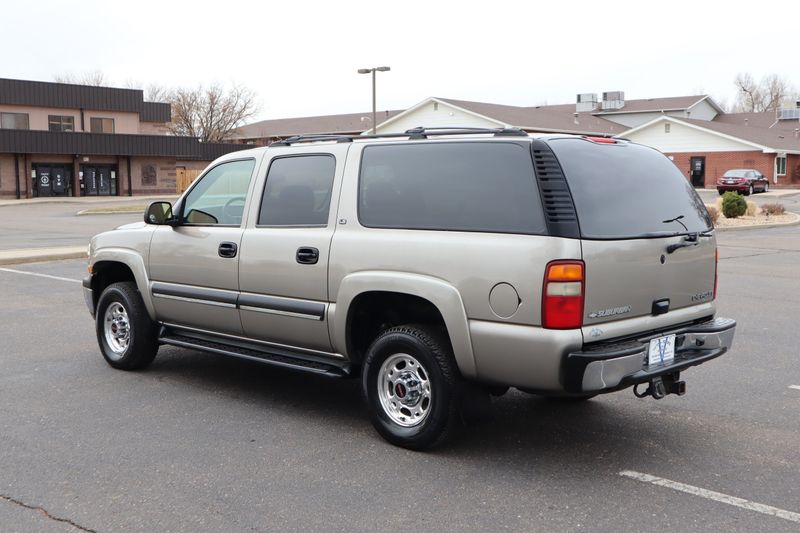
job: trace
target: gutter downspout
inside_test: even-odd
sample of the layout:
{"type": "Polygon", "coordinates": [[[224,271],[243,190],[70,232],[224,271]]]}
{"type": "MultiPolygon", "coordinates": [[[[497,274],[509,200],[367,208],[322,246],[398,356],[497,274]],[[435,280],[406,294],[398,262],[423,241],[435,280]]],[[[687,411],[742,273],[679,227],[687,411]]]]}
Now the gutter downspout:
{"type": "Polygon", "coordinates": [[[132,188],[131,165],[131,157],[129,154],[126,159],[127,159],[127,180],[128,192],[128,196],[132,196],[132,188]]]}
{"type": "Polygon", "coordinates": [[[19,168],[19,154],[15,154],[15,174],[16,178],[15,183],[16,199],[21,199],[20,177],[19,168]]]}

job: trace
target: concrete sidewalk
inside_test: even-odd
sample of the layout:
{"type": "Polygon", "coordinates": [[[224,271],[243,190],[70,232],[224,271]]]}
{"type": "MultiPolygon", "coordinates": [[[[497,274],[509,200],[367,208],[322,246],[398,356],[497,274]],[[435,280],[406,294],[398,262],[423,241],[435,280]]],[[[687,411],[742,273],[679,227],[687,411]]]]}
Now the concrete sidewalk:
{"type": "Polygon", "coordinates": [[[130,202],[145,202],[159,200],[175,201],[179,196],[176,194],[163,194],[165,195],[109,196],[87,197],[53,197],[22,199],[0,200],[0,207],[7,206],[17,206],[35,204],[67,204],[100,205],[130,202]]]}
{"type": "Polygon", "coordinates": [[[86,258],[87,256],[88,244],[83,246],[68,246],[41,248],[35,248],[4,250],[0,250],[0,265],[5,265],[35,262],[61,260],[65,259],[86,258]]]}

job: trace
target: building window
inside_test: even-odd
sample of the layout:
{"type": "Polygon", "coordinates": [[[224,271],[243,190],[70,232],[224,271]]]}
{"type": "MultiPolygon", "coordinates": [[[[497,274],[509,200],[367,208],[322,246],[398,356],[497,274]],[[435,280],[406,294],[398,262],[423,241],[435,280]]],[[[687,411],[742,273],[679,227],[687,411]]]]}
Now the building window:
{"type": "Polygon", "coordinates": [[[54,132],[74,132],[74,116],[68,116],[48,115],[49,131],[54,132]]]}
{"type": "Polygon", "coordinates": [[[94,133],[114,133],[114,119],[108,118],[92,117],[90,121],[90,131],[94,133]]]}
{"type": "Polygon", "coordinates": [[[775,161],[776,173],[777,176],[786,176],[786,171],[787,159],[785,155],[781,156],[777,156],[775,161]]]}
{"type": "Polygon", "coordinates": [[[12,129],[29,130],[29,115],[26,113],[4,113],[0,113],[0,128],[5,129],[12,129]]]}
{"type": "Polygon", "coordinates": [[[665,123],[664,126],[664,132],[666,133],[670,133],[670,129],[671,125],[670,123],[665,123]]]}

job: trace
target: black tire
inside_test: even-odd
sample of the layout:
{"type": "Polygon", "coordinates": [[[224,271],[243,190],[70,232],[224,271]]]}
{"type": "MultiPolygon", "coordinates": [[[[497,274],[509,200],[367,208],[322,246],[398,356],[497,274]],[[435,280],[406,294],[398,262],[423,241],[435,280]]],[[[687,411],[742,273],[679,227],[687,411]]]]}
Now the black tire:
{"type": "Polygon", "coordinates": [[[751,184],[745,194],[746,196],[750,196],[754,193],[754,189],[752,184],[751,184]]]}
{"type": "MultiPolygon", "coordinates": [[[[391,328],[381,333],[371,344],[364,359],[362,374],[362,393],[369,410],[371,422],[380,435],[392,444],[412,450],[425,450],[444,443],[451,436],[460,420],[461,393],[463,382],[453,356],[449,341],[438,329],[417,325],[404,325],[391,328]],[[424,418],[414,426],[406,427],[392,419],[392,415],[384,408],[379,392],[379,379],[384,363],[404,353],[417,361],[426,375],[430,386],[430,400],[424,418]]],[[[394,391],[398,381],[388,382],[394,391]]],[[[394,399],[404,398],[398,394],[394,399]]],[[[424,405],[424,398],[419,405],[424,405]]]]}
{"type": "Polygon", "coordinates": [[[98,343],[102,354],[109,365],[115,368],[125,370],[135,370],[144,368],[152,362],[158,352],[157,326],[150,318],[140,294],[134,282],[118,282],[110,285],[103,291],[99,299],[96,315],[96,331],[98,343]],[[127,341],[124,347],[112,347],[106,333],[106,312],[111,305],[121,306],[127,315],[127,341]]]}
{"type": "Polygon", "coordinates": [[[718,193],[720,196],[724,195],[725,191],[721,190],[718,189],[718,193]]]}

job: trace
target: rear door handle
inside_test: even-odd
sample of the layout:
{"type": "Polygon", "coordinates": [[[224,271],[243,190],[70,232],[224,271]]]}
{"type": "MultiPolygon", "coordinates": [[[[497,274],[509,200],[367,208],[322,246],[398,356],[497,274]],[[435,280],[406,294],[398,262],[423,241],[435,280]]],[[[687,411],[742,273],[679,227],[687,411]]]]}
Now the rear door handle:
{"type": "Polygon", "coordinates": [[[238,247],[236,243],[228,242],[223,242],[219,245],[218,252],[219,256],[225,258],[233,258],[237,256],[238,247]]]}
{"type": "Polygon", "coordinates": [[[297,263],[302,264],[316,264],[319,259],[319,251],[317,248],[309,247],[302,247],[297,249],[296,258],[297,263]]]}

